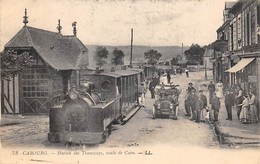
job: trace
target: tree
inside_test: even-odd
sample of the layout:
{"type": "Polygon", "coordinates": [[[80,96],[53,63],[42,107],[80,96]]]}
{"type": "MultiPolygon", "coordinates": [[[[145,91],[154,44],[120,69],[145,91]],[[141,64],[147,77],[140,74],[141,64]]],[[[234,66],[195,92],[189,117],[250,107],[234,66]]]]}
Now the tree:
{"type": "Polygon", "coordinates": [[[125,55],[122,51],[117,49],[118,48],[115,48],[112,53],[113,53],[114,57],[112,59],[112,64],[119,65],[123,65],[124,64],[124,60],[123,60],[125,55]]]}
{"type": "Polygon", "coordinates": [[[174,56],[171,60],[171,65],[177,65],[178,63],[178,59],[175,57],[174,56]]]}
{"type": "Polygon", "coordinates": [[[190,48],[184,52],[187,60],[188,62],[188,63],[192,64],[196,64],[198,63],[203,64],[203,57],[205,50],[197,44],[192,44],[190,48]]]}
{"type": "Polygon", "coordinates": [[[148,59],[148,64],[155,65],[159,60],[162,55],[162,54],[155,50],[152,49],[144,53],[145,60],[146,59],[148,59]]]}
{"type": "Polygon", "coordinates": [[[16,51],[12,50],[7,50],[9,51],[4,51],[0,53],[1,61],[1,78],[6,80],[10,80],[10,78],[17,75],[21,72],[27,67],[31,65],[33,62],[33,57],[27,52],[23,52],[22,54],[18,54],[16,51]]]}
{"type": "Polygon", "coordinates": [[[97,65],[101,67],[103,65],[107,63],[106,60],[108,56],[109,53],[107,49],[105,48],[107,47],[103,47],[99,46],[100,47],[97,47],[95,58],[96,62],[97,65]]]}
{"type": "Polygon", "coordinates": [[[182,60],[182,56],[181,55],[177,55],[176,57],[177,61],[181,61],[182,60]]]}

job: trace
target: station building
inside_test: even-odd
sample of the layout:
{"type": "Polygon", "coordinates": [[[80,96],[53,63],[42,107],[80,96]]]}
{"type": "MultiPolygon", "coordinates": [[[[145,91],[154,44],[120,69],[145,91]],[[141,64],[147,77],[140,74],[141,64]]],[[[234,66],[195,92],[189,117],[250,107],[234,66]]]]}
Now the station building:
{"type": "Polygon", "coordinates": [[[82,42],[77,38],[75,27],[74,25],[74,35],[66,36],[61,34],[60,27],[58,32],[53,32],[33,27],[27,26],[28,20],[24,19],[24,25],[20,31],[4,46],[4,51],[13,50],[20,54],[27,51],[33,58],[33,64],[18,75],[10,80],[1,80],[1,114],[47,114],[52,106],[57,104],[62,101],[70,86],[77,82],[75,77],[79,69],[88,65],[88,50],[82,42]]]}

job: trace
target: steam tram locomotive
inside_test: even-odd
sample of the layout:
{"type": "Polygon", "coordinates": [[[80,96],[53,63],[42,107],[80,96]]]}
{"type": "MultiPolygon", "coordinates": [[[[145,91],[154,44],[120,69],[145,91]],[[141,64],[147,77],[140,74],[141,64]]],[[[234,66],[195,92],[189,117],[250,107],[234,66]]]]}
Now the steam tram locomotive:
{"type": "Polygon", "coordinates": [[[121,122],[126,120],[139,109],[138,100],[138,87],[144,78],[143,70],[139,69],[129,69],[125,70],[118,70],[111,72],[90,72],[83,70],[80,71],[80,84],[75,88],[70,89],[68,101],[60,105],[52,107],[49,114],[50,120],[50,131],[48,134],[48,140],[51,142],[58,142],[67,143],[69,142],[79,144],[96,144],[104,142],[109,134],[112,122],[121,122]]]}

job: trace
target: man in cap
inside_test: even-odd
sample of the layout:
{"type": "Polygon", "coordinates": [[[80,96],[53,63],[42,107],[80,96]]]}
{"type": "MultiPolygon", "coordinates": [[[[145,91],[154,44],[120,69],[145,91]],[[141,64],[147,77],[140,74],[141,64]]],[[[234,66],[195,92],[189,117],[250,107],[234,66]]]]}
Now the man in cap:
{"type": "Polygon", "coordinates": [[[191,82],[187,85],[190,85],[188,86],[188,90],[191,94],[192,90],[195,90],[196,92],[195,88],[194,88],[192,83],[191,82]]]}

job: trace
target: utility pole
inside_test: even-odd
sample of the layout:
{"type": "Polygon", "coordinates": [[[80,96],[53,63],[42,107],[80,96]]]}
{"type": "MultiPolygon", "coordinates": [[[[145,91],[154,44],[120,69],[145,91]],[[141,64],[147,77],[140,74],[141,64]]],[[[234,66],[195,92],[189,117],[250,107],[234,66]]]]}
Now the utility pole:
{"type": "Polygon", "coordinates": [[[207,61],[205,59],[204,63],[205,61],[205,80],[207,80],[207,61]]]}
{"type": "Polygon", "coordinates": [[[182,45],[182,58],[184,54],[183,53],[183,42],[182,45]]]}
{"type": "Polygon", "coordinates": [[[133,28],[131,28],[131,48],[130,61],[130,66],[132,66],[132,55],[133,41],[133,28]]]}

